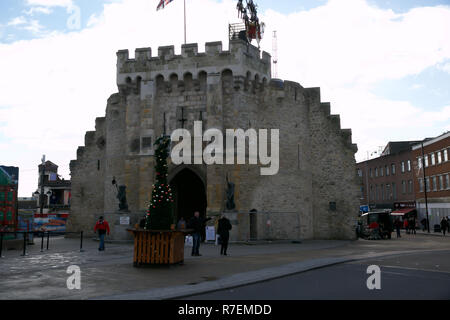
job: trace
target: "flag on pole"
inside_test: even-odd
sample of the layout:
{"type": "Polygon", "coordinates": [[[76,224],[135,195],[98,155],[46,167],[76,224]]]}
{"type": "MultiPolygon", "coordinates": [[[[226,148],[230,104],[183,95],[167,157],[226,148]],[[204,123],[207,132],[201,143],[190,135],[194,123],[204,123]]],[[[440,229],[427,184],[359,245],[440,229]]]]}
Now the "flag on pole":
{"type": "Polygon", "coordinates": [[[162,9],[171,2],[174,0],[160,0],[160,1],[157,7],[157,11],[162,9]]]}

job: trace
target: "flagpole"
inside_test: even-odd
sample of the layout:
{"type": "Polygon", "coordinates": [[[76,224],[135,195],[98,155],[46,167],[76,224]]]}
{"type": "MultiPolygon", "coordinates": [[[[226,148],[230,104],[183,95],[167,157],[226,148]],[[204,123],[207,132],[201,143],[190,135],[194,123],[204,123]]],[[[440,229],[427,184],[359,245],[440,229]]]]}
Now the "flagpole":
{"type": "Polygon", "coordinates": [[[184,44],[186,44],[186,0],[184,0],[184,44]]]}

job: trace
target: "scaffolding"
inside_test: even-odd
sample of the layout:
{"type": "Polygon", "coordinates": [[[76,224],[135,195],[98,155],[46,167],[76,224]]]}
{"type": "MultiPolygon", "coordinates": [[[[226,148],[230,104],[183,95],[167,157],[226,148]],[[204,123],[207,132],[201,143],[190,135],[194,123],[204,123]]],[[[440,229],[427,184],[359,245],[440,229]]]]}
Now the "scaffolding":
{"type": "Polygon", "coordinates": [[[235,40],[239,39],[243,40],[248,43],[247,31],[245,23],[236,23],[234,24],[229,24],[229,40],[235,40]]]}

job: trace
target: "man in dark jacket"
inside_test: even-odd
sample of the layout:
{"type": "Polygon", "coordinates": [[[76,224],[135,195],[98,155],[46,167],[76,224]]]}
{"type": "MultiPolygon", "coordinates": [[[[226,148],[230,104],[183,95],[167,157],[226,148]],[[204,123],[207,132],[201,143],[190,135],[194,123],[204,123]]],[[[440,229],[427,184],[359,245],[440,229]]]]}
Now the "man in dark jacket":
{"type": "Polygon", "coordinates": [[[218,230],[217,232],[220,237],[219,239],[221,246],[221,255],[227,255],[227,251],[229,239],[229,232],[232,228],[232,226],[229,220],[228,220],[223,214],[221,218],[218,222],[218,230]]]}
{"type": "Polygon", "coordinates": [[[441,227],[441,231],[445,237],[445,234],[447,230],[448,226],[447,221],[445,218],[442,218],[440,225],[441,227]]]}
{"type": "Polygon", "coordinates": [[[205,227],[207,221],[211,220],[211,218],[207,218],[207,219],[200,217],[200,213],[198,211],[194,213],[194,217],[191,218],[188,225],[190,229],[194,230],[192,234],[193,239],[192,256],[201,256],[200,252],[199,254],[199,250],[201,239],[201,235],[202,231],[205,227]]]}
{"type": "Polygon", "coordinates": [[[399,218],[397,218],[394,224],[396,229],[397,237],[398,238],[402,237],[401,236],[400,231],[402,224],[399,218]]]}

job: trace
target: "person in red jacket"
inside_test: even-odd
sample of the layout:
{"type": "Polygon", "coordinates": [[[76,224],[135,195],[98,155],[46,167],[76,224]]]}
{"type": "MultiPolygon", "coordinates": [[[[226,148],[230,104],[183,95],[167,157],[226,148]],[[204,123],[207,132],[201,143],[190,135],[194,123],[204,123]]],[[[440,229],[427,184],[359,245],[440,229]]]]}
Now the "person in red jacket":
{"type": "Polygon", "coordinates": [[[407,234],[409,234],[409,224],[407,219],[405,217],[404,222],[404,227],[407,234]]]}
{"type": "Polygon", "coordinates": [[[100,242],[99,249],[97,250],[101,251],[104,251],[105,249],[104,241],[105,237],[105,234],[110,234],[110,230],[108,222],[101,216],[97,222],[94,228],[94,232],[96,232],[98,231],[100,242]]]}

